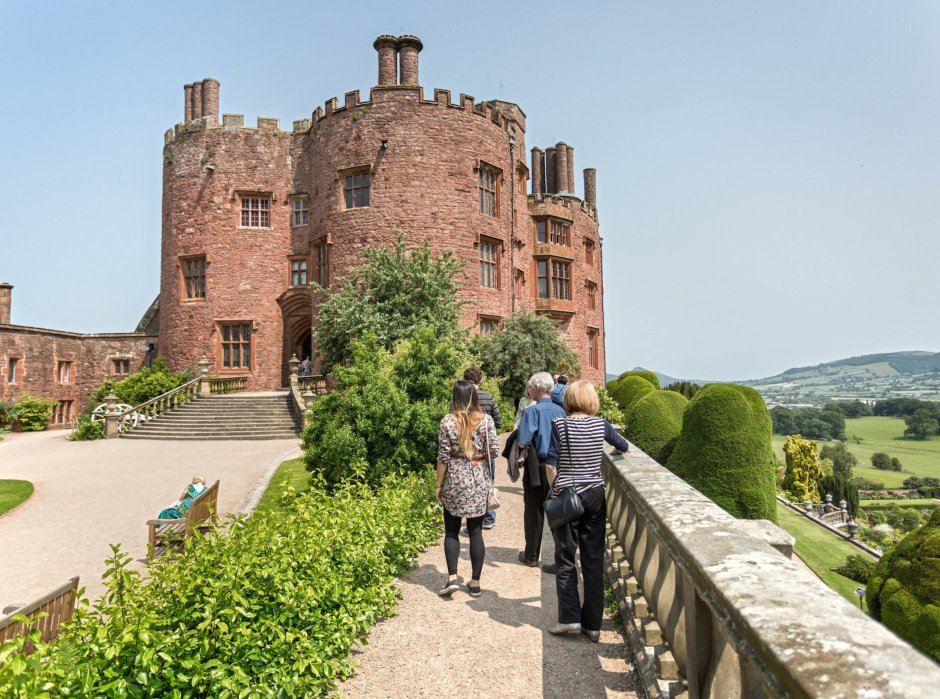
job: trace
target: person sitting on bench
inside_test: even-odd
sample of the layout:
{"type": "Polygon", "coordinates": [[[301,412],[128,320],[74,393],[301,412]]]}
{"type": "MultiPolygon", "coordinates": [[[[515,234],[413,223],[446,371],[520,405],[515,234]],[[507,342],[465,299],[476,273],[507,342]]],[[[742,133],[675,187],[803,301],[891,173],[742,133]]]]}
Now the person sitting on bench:
{"type": "Polygon", "coordinates": [[[164,520],[179,519],[184,518],[193,501],[199,497],[206,489],[205,480],[201,475],[195,475],[179,500],[160,512],[158,519],[164,520]]]}

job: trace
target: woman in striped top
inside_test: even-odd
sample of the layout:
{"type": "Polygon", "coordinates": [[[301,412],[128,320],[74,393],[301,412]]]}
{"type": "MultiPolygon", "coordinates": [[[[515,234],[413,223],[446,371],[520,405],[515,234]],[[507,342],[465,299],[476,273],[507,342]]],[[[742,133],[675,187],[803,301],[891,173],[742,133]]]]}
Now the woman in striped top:
{"type": "Polygon", "coordinates": [[[604,440],[615,447],[615,455],[629,450],[629,444],[607,420],[595,416],[599,408],[599,398],[593,385],[584,379],[569,385],[564,397],[564,406],[569,416],[556,418],[552,424],[552,437],[546,461],[549,479],[552,484],[551,497],[555,497],[565,488],[574,488],[580,495],[585,511],[580,519],[552,529],[555,540],[556,584],[559,620],[548,632],[555,634],[584,633],[595,643],[599,640],[604,603],[603,565],[606,504],[601,466],[604,440]],[[581,568],[584,581],[584,602],[580,604],[575,554],[580,547],[581,568]]]}

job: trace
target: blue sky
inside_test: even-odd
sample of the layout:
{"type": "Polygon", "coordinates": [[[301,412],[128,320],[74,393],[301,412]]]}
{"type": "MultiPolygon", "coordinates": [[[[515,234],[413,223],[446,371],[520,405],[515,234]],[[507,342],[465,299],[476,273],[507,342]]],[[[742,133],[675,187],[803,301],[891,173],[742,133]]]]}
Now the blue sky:
{"type": "Polygon", "coordinates": [[[285,126],[330,98],[375,83],[376,58],[370,42],[379,34],[412,33],[422,37],[421,84],[520,103],[528,118],[527,146],[566,141],[575,147],[577,169],[596,166],[605,262],[608,371],[641,365],[681,377],[734,380],[770,375],[787,368],[872,352],[911,349],[940,350],[940,323],[935,322],[940,254],[940,50],[940,3],[811,2],[357,3],[228,2],[143,3],[0,0],[0,61],[5,98],[0,113],[0,201],[5,219],[0,238],[0,280],[14,283],[13,323],[85,331],[131,330],[158,291],[163,131],[182,119],[182,84],[211,75],[221,81],[221,111],[279,117],[285,126]]]}

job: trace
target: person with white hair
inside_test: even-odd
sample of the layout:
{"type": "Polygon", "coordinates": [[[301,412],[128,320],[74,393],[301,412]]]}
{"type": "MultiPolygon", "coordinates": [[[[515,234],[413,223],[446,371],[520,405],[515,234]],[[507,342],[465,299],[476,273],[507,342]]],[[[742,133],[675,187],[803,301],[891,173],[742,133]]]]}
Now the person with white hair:
{"type": "MultiPolygon", "coordinates": [[[[534,403],[525,410],[518,428],[517,441],[519,446],[536,450],[538,458],[538,469],[526,466],[523,478],[524,502],[524,523],[525,549],[518,554],[519,562],[531,567],[538,567],[545,518],[544,511],[544,502],[548,494],[549,486],[545,465],[552,434],[552,420],[566,415],[564,409],[551,400],[551,392],[554,385],[552,375],[547,372],[538,372],[528,380],[527,391],[534,403]]],[[[545,572],[555,574],[556,566],[552,564],[542,567],[545,572]]]]}

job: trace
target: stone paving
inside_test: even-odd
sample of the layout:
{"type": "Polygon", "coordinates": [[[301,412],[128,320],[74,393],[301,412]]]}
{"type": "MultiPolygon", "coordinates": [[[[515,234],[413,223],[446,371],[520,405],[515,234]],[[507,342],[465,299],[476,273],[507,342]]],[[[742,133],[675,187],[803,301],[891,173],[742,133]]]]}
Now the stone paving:
{"type": "Polygon", "coordinates": [[[69,443],[67,429],[34,433],[8,434],[0,444],[0,478],[26,479],[35,485],[35,493],[23,505],[0,517],[0,607],[36,598],[77,574],[90,597],[95,599],[104,591],[100,578],[112,543],[119,543],[143,570],[146,553],[146,521],[157,516],[161,509],[175,500],[196,472],[204,476],[208,484],[220,479],[219,512],[239,512],[258,496],[259,485],[281,461],[299,454],[298,440],[194,442],[190,441],[164,442],[117,439],[69,443]]]}

